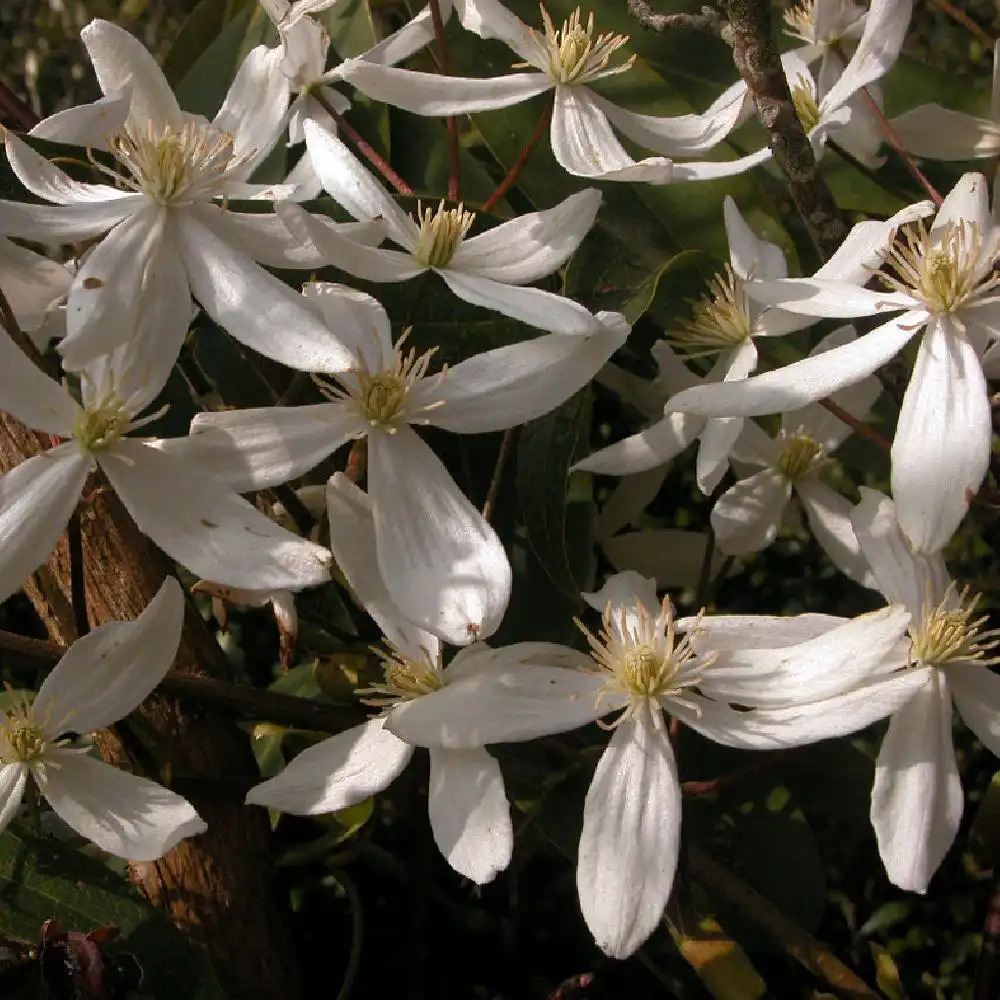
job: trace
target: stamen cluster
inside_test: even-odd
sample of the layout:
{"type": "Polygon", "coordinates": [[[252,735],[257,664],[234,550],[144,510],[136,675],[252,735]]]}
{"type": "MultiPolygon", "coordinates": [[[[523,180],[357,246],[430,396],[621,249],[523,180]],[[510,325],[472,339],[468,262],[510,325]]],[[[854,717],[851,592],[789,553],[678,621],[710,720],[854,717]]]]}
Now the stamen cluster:
{"type": "Polygon", "coordinates": [[[921,665],[941,667],[959,661],[975,661],[987,666],[1000,662],[1000,656],[992,655],[1000,642],[1000,630],[983,630],[989,615],[974,617],[981,595],[971,595],[968,586],[957,593],[953,583],[937,606],[925,605],[918,626],[911,632],[913,661],[921,665]]]}
{"type": "Polygon", "coordinates": [[[809,473],[814,472],[830,461],[826,455],[825,449],[801,428],[792,434],[782,431],[780,438],[782,445],[781,451],[774,467],[790,481],[794,481],[809,473]]]}
{"type": "MultiPolygon", "coordinates": [[[[582,25],[580,7],[574,11],[558,30],[545,7],[541,5],[541,14],[544,26],[544,37],[532,29],[532,38],[541,53],[550,76],[558,83],[582,83],[606,68],[613,54],[628,43],[629,36],[607,33],[595,36],[595,19],[593,13],[589,14],[586,26],[582,25]]],[[[625,64],[628,68],[634,63],[635,57],[631,55],[625,64]]]]}
{"type": "Polygon", "coordinates": [[[430,267],[443,268],[450,264],[459,246],[471,227],[475,219],[475,214],[466,211],[461,203],[456,209],[445,209],[443,200],[435,212],[429,208],[425,210],[418,208],[418,218],[420,229],[417,247],[414,256],[422,263],[430,267]]]}
{"type": "Polygon", "coordinates": [[[691,318],[680,322],[677,329],[667,337],[669,343],[693,357],[701,357],[737,347],[750,337],[752,331],[742,279],[737,277],[730,266],[726,265],[725,270],[711,278],[708,293],[692,303],[691,318]]]}

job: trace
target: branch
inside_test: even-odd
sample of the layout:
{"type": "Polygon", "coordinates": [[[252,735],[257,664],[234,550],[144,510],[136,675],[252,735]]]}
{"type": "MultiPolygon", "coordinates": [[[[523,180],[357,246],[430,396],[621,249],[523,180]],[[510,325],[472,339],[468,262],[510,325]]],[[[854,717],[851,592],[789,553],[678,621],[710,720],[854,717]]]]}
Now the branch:
{"type": "Polygon", "coordinates": [[[647,0],[628,0],[628,11],[646,29],[660,33],[675,28],[686,28],[707,31],[720,37],[723,35],[724,22],[719,11],[715,7],[704,5],[699,14],[687,13],[659,14],[654,12],[647,0]]]}
{"type": "Polygon", "coordinates": [[[785,178],[790,195],[822,259],[829,259],[846,237],[848,230],[832,193],[818,168],[813,150],[794,108],[790,91],[772,36],[770,0],[727,0],[729,25],[725,33],[733,49],[734,61],[755,103],[760,121],[768,132],[774,159],[785,178]]]}

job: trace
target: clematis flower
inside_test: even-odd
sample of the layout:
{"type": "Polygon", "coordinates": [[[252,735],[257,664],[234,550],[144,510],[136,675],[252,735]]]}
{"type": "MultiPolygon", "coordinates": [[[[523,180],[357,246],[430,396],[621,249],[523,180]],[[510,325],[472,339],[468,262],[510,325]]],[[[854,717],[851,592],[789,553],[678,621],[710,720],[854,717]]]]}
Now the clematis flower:
{"type": "Polygon", "coordinates": [[[794,50],[797,55],[810,65],[818,59],[821,63],[817,73],[819,84],[825,90],[830,88],[845,66],[842,48],[858,41],[862,35],[868,14],[866,9],[850,0],[803,0],[784,11],[785,33],[803,42],[803,46],[794,50]]]}
{"type": "MultiPolygon", "coordinates": [[[[840,570],[866,587],[875,585],[850,523],[851,502],[821,481],[822,471],[832,463],[831,455],[850,433],[848,425],[817,404],[784,414],[777,437],[770,438],[753,422],[747,421],[734,449],[734,461],[760,470],[739,480],[717,500],[710,518],[718,548],[728,555],[741,555],[763,549],[774,541],[794,492],[805,511],[813,535],[840,570]]],[[[881,390],[876,378],[867,378],[835,396],[835,402],[851,414],[862,420],[881,390]]],[[[815,355],[856,339],[852,327],[843,327],[824,338],[810,354],[815,355]]]]}
{"type": "MultiPolygon", "coordinates": [[[[921,330],[925,331],[902,403],[892,447],[892,488],[900,523],[917,552],[938,552],[953,535],[987,470],[991,447],[991,411],[980,357],[1000,335],[1000,321],[995,292],[998,280],[992,269],[998,250],[998,233],[991,222],[985,178],[969,173],[956,182],[929,228],[923,222],[906,224],[893,245],[896,226],[905,216],[869,225],[870,238],[857,228],[847,240],[852,247],[868,242],[863,252],[868,262],[885,261],[877,277],[889,291],[874,291],[861,287],[869,273],[840,280],[833,260],[814,277],[754,285],[754,298],[813,317],[854,317],[900,313],[850,344],[740,383],[679,395],[670,404],[686,412],[754,415],[798,408],[863,379],[890,360],[921,330]]],[[[932,209],[923,203],[906,210],[910,216],[928,214],[932,209]]]]}
{"type": "MultiPolygon", "coordinates": [[[[338,362],[337,342],[300,296],[257,264],[314,268],[323,261],[305,253],[275,216],[229,212],[212,199],[263,197],[275,192],[247,180],[283,130],[288,88],[277,66],[280,53],[258,46],[245,59],[216,118],[211,122],[182,112],[159,67],[139,41],[113,24],[95,19],[80,33],[107,99],[96,122],[92,105],[48,125],[49,138],[104,128],[88,145],[107,148],[114,160],[113,168],[92,157],[93,169],[109,178],[106,184],[75,181],[8,131],[5,146],[11,167],[23,185],[49,205],[0,202],[0,232],[43,242],[75,242],[107,234],[85,257],[73,281],[68,298],[69,332],[59,345],[66,367],[76,370],[141,329],[135,318],[147,304],[165,315],[159,331],[177,354],[189,323],[192,294],[212,318],[243,343],[270,358],[306,371],[338,362]]],[[[360,238],[381,239],[378,225],[348,229],[360,238]]]]}
{"type": "Polygon", "coordinates": [[[278,205],[278,213],[292,233],[340,269],[370,282],[405,281],[429,270],[439,275],[459,298],[548,331],[572,334],[593,334],[601,326],[588,309],[570,299],[540,289],[520,287],[552,273],[569,259],[593,224],[602,196],[593,188],[576,193],[549,211],[528,214],[500,225],[480,235],[465,239],[476,217],[461,206],[454,209],[424,209],[414,222],[334,134],[309,120],[304,126],[309,154],[327,192],[357,220],[385,219],[389,238],[403,249],[395,250],[365,247],[319,223],[296,205],[278,205]]]}
{"type": "MultiPolygon", "coordinates": [[[[328,484],[331,542],[338,564],[357,597],[382,630],[388,651],[380,653],[385,680],[359,692],[368,696],[367,703],[385,710],[377,718],[318,743],[297,756],[280,774],[254,787],[245,801],[301,815],[315,815],[343,810],[385,789],[403,771],[415,747],[395,736],[384,726],[394,707],[415,699],[432,700],[458,676],[490,651],[478,643],[459,652],[446,669],[441,666],[441,644],[436,637],[410,624],[394,602],[377,570],[375,513],[368,497],[339,473],[328,484]]],[[[453,870],[479,884],[486,883],[509,864],[513,843],[513,832],[499,764],[482,747],[458,750],[431,749],[428,808],[434,841],[453,870]]]]}
{"type": "MultiPolygon", "coordinates": [[[[578,8],[558,30],[543,5],[544,34],[531,28],[495,0],[453,0],[456,14],[465,28],[484,38],[498,38],[512,48],[528,71],[490,78],[444,76],[375,65],[363,59],[347,60],[341,67],[342,78],[370,97],[417,114],[433,116],[473,113],[510,106],[553,89],[554,105],[550,129],[551,147],[558,162],[572,175],[610,181],[644,181],[652,183],[725,175],[732,171],[726,163],[674,164],[671,157],[700,155],[716,146],[735,127],[742,109],[742,95],[726,95],[703,113],[661,118],[626,111],[591,90],[589,84],[630,70],[634,56],[615,66],[609,65],[614,55],[628,42],[627,36],[596,33],[593,14],[584,22],[578,8]],[[613,128],[658,155],[635,162],[616,138],[613,128]]],[[[756,162],[762,162],[768,152],[763,150],[756,162]]]]}
{"type": "Polygon", "coordinates": [[[71,747],[69,733],[83,734],[102,729],[130,714],[167,674],[179,646],[184,610],[183,592],[175,579],[168,578],[145,610],[135,621],[106,623],[75,642],[43,682],[32,703],[20,706],[0,720],[0,830],[9,823],[21,802],[29,774],[55,813],[78,833],[108,853],[133,861],[152,861],[163,856],[182,839],[199,834],[208,828],[186,800],[156,783],[95,760],[86,750],[71,747]]]}
{"type": "MultiPolygon", "coordinates": [[[[336,325],[347,311],[357,316],[350,339],[354,359],[350,370],[336,377],[339,384],[326,389],[330,402],[309,406],[235,410],[199,414],[192,423],[192,437],[172,442],[169,447],[238,490],[260,489],[300,476],[349,440],[367,438],[368,484],[374,510],[378,565],[395,604],[412,622],[457,646],[489,636],[497,627],[507,604],[511,584],[510,565],[496,533],[458,489],[445,467],[410,425],[427,425],[461,433],[480,433],[508,428],[542,416],[589,382],[597,370],[626,339],[629,329],[620,313],[600,313],[601,332],[587,338],[555,334],[488,351],[435,374],[428,373],[433,351],[419,357],[391,341],[389,318],[374,298],[342,286],[318,282],[305,287],[305,293],[336,325]]],[[[349,336],[341,322],[340,337],[349,336]]]]}
{"type": "Polygon", "coordinates": [[[5,410],[26,426],[64,440],[43,453],[31,457],[0,478],[0,601],[13,593],[50,554],[79,500],[90,472],[100,468],[139,528],[169,555],[201,577],[233,586],[254,589],[296,589],[328,581],[329,552],[280,528],[234,492],[164,451],[162,440],[126,437],[163,413],[140,417],[165,384],[174,359],[163,339],[131,340],[112,354],[89,364],[80,372],[80,401],[33,365],[6,335],[0,337],[0,399],[5,410]],[[149,350],[149,344],[160,346],[159,355],[149,350]]]}
{"type": "Polygon", "coordinates": [[[923,556],[916,554],[900,529],[894,502],[876,491],[862,487],[862,500],[852,513],[853,526],[877,583],[887,600],[901,603],[911,614],[908,640],[894,651],[889,663],[920,679],[920,687],[892,716],[876,762],[871,814],[880,853],[890,880],[902,888],[923,893],[955,838],[963,810],[963,794],[952,741],[952,702],[965,723],[994,755],[1000,756],[1000,677],[988,668],[1000,661],[996,653],[1000,631],[986,629],[987,616],[976,615],[979,597],[957,589],[939,555],[923,556]]]}
{"type": "Polygon", "coordinates": [[[564,732],[614,713],[610,741],[600,759],[585,801],[576,879],[583,915],[600,948],[618,959],[632,954],[658,925],[672,888],[680,841],[681,791],[664,712],[727,745],[763,748],[797,745],[853,731],[897,708],[917,687],[910,677],[886,678],[878,673],[881,662],[903,634],[909,617],[900,607],[831,627],[824,620],[817,638],[815,620],[807,624],[808,640],[792,647],[783,641],[789,630],[781,624],[750,632],[758,640],[772,633],[782,644],[780,648],[726,650],[717,683],[709,682],[723,653],[711,647],[711,628],[702,643],[701,618],[687,624],[683,638],[669,601],[657,602],[654,584],[630,572],[611,577],[600,592],[583,596],[604,614],[597,636],[584,629],[592,655],[546,643],[523,643],[497,650],[431,699],[418,699],[394,708],[385,727],[403,739],[432,746],[458,749],[564,732]],[[739,713],[717,698],[726,698],[730,687],[744,704],[758,701],[767,708],[739,713]]]}

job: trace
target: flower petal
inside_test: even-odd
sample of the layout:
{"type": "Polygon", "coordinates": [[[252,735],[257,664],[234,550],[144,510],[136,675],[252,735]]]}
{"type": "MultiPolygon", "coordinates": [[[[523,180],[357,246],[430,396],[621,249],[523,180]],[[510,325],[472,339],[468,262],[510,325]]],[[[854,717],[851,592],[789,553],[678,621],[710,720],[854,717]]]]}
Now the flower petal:
{"type": "Polygon", "coordinates": [[[389,368],[395,363],[395,349],[393,344],[389,317],[382,305],[372,296],[344,285],[330,282],[308,282],[303,287],[303,295],[316,306],[330,328],[337,332],[338,337],[356,357],[352,370],[360,367],[374,373],[389,368]]]}
{"type": "Polygon", "coordinates": [[[65,437],[71,434],[79,412],[79,408],[65,387],[41,371],[15,344],[5,332],[0,331],[0,398],[3,410],[30,428],[65,437]]]}
{"type": "Polygon", "coordinates": [[[379,717],[322,741],[299,754],[275,777],[255,786],[246,796],[246,803],[260,805],[299,815],[316,815],[339,811],[356,804],[388,787],[403,770],[411,757],[413,748],[384,729],[384,719],[379,717]]]}
{"type": "Polygon", "coordinates": [[[900,525],[917,552],[935,553],[943,548],[958,528],[988,469],[991,451],[992,425],[988,388],[974,347],[956,331],[951,318],[942,317],[928,324],[902,404],[891,451],[892,489],[900,525]]]}
{"type": "Polygon", "coordinates": [[[456,15],[464,28],[485,39],[499,39],[508,45],[524,60],[541,68],[537,44],[534,37],[535,32],[497,0],[455,0],[456,15]]]}
{"type": "Polygon", "coordinates": [[[74,444],[68,444],[28,459],[0,478],[0,600],[4,600],[20,588],[29,574],[45,561],[54,548],[78,502],[90,468],[90,462],[78,452],[74,444]]]}
{"type": "Polygon", "coordinates": [[[26,133],[32,137],[74,145],[106,149],[108,138],[119,133],[124,127],[131,102],[131,93],[124,93],[119,96],[103,96],[94,102],[64,109],[44,119],[26,133]]]}
{"type": "Polygon", "coordinates": [[[884,310],[915,309],[919,304],[908,295],[900,293],[887,293],[871,291],[848,281],[811,278],[796,278],[779,280],[754,282],[746,288],[753,299],[766,305],[777,306],[791,312],[822,318],[853,318],[878,314],[884,310]]]}
{"type": "Polygon", "coordinates": [[[0,832],[7,827],[20,806],[23,796],[29,770],[24,765],[9,763],[0,765],[0,832]]]}
{"type": "Polygon", "coordinates": [[[630,330],[621,314],[602,314],[602,331],[589,337],[569,337],[557,333],[482,353],[450,368],[445,379],[434,390],[434,398],[444,405],[428,413],[428,423],[460,433],[478,433],[503,429],[527,422],[548,413],[590,382],[600,368],[624,342],[630,330]]]}
{"type": "Polygon", "coordinates": [[[532,282],[550,274],[566,262],[592,227],[602,200],[601,194],[597,189],[589,188],[573,194],[551,209],[522,215],[461,243],[448,269],[482,276],[499,282],[518,285],[532,282]]]}
{"type": "Polygon", "coordinates": [[[849,619],[823,614],[808,613],[788,616],[746,615],[712,615],[678,619],[676,624],[679,631],[686,632],[696,629],[702,634],[700,641],[702,647],[720,651],[790,646],[821,636],[831,629],[845,623],[849,619]]]}
{"type": "Polygon", "coordinates": [[[498,762],[484,750],[458,750],[432,749],[430,753],[430,773],[428,791],[428,807],[432,832],[438,848],[454,870],[479,885],[487,883],[508,866],[513,848],[513,832],[502,774],[498,762]]]}
{"type": "Polygon", "coordinates": [[[982,233],[987,232],[991,225],[991,216],[989,204],[989,189],[985,178],[981,173],[969,172],[959,178],[945,197],[935,217],[931,230],[932,237],[942,233],[953,224],[971,223],[982,233]]]}
{"type": "Polygon", "coordinates": [[[782,474],[772,469],[765,469],[749,478],[738,481],[718,499],[711,513],[711,523],[720,550],[729,555],[740,555],[761,550],[772,543],[781,524],[781,519],[792,493],[791,483],[782,474]]]}
{"type": "Polygon", "coordinates": [[[616,610],[612,627],[620,639],[626,634],[636,632],[641,608],[648,614],[653,620],[661,613],[661,603],[656,594],[656,581],[633,571],[623,571],[610,576],[599,591],[580,594],[590,607],[603,614],[608,606],[616,610]]]}
{"type": "Polygon", "coordinates": [[[44,680],[34,701],[34,711],[43,719],[47,736],[52,740],[67,732],[90,733],[124,718],[144,700],[169,671],[179,645],[185,608],[183,591],[175,579],[167,577],[152,600],[134,621],[112,622],[99,626],[76,641],[44,680]]]}
{"type": "Polygon", "coordinates": [[[731,196],[727,195],[724,201],[724,220],[730,252],[730,261],[735,274],[744,279],[781,279],[787,277],[787,267],[784,254],[775,244],[759,239],[743,217],[731,196]]]}
{"type": "Polygon", "coordinates": [[[202,578],[226,585],[262,590],[297,589],[329,581],[330,554],[325,549],[301,539],[275,524],[241,497],[179,459],[135,440],[123,439],[100,455],[100,465],[139,528],[169,555],[202,578]]]}
{"type": "Polygon", "coordinates": [[[704,427],[704,419],[678,413],[670,413],[661,420],[639,433],[598,451],[571,467],[571,471],[586,471],[599,474],[620,476],[646,471],[667,463],[675,457],[693,442],[704,427]]]}
{"type": "Polygon", "coordinates": [[[883,862],[890,882],[908,891],[925,892],[929,882],[954,840],[963,810],[963,795],[952,743],[951,702],[945,677],[941,671],[929,669],[925,677],[925,685],[911,701],[892,718],[877,760],[872,794],[871,817],[883,862]]]}
{"type": "Polygon", "coordinates": [[[48,803],[60,818],[80,834],[108,853],[132,861],[151,861],[160,858],[182,840],[206,831],[207,826],[189,802],[157,783],[120,770],[77,751],[62,750],[44,773],[44,778],[36,771],[35,776],[48,803]]]}
{"type": "Polygon", "coordinates": [[[678,860],[681,826],[681,795],[675,759],[664,727],[654,728],[648,709],[643,717],[628,717],[619,724],[599,762],[586,797],[577,866],[577,883],[583,916],[597,944],[605,953],[622,960],[636,951],[659,924],[671,890],[678,860]]]}
{"type": "Polygon", "coordinates": [[[862,586],[877,589],[877,583],[852,527],[851,518],[852,504],[844,497],[819,481],[805,481],[796,485],[796,490],[804,508],[812,533],[827,555],[840,571],[862,586]]]}
{"type": "Polygon", "coordinates": [[[730,160],[712,161],[689,161],[675,163],[673,178],[674,182],[691,181],[708,181],[737,175],[769,161],[774,155],[769,145],[753,153],[730,160]]]}
{"type": "Polygon", "coordinates": [[[130,201],[120,199],[54,206],[0,201],[0,232],[45,243],[69,243],[91,238],[109,230],[142,204],[143,198],[137,195],[130,201]]]}
{"type": "Polygon", "coordinates": [[[417,625],[457,646],[488,637],[496,630],[506,610],[512,581],[511,570],[504,548],[493,529],[462,494],[435,453],[407,426],[392,434],[370,434],[368,479],[375,519],[379,567],[393,598],[403,614],[417,625]]]}
{"type": "Polygon", "coordinates": [[[1000,126],[993,120],[951,110],[932,103],[913,108],[892,119],[890,124],[906,150],[919,157],[941,160],[963,160],[992,157],[1000,153],[1000,126]]]}
{"type": "Polygon", "coordinates": [[[45,323],[56,303],[67,294],[73,276],[68,268],[57,262],[0,237],[0,285],[21,328],[32,333],[45,323]]]}

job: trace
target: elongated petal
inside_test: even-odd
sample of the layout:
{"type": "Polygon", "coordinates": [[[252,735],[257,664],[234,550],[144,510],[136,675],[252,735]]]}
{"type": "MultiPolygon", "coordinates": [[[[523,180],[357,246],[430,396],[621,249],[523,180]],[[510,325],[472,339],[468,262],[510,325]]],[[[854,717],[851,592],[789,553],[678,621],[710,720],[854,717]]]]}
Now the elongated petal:
{"type": "Polygon", "coordinates": [[[371,372],[383,371],[395,364],[395,349],[393,344],[389,317],[382,305],[370,295],[344,285],[330,282],[310,282],[303,286],[303,294],[317,308],[329,327],[356,357],[354,368],[361,367],[371,372]]]}
{"type": "Polygon", "coordinates": [[[753,282],[747,289],[753,299],[767,305],[777,306],[791,312],[822,318],[853,318],[902,309],[916,309],[919,304],[908,295],[900,293],[887,293],[871,291],[847,281],[811,278],[753,282]]]}
{"type": "Polygon", "coordinates": [[[62,751],[42,775],[35,772],[40,787],[51,807],[64,822],[107,853],[133,861],[151,861],[160,858],[182,840],[206,831],[207,826],[189,802],[157,783],[120,770],[76,751],[62,751]]]}
{"type": "Polygon", "coordinates": [[[600,450],[572,467],[571,471],[585,471],[608,475],[625,475],[646,471],[667,463],[694,441],[704,426],[704,419],[678,413],[670,413],[661,420],[639,433],[600,450]]]}
{"type": "Polygon", "coordinates": [[[340,76],[370,98],[423,116],[442,116],[474,113],[507,107],[527,100],[552,88],[553,82],[546,73],[522,72],[487,78],[447,77],[434,73],[423,73],[375,65],[362,59],[346,60],[340,69],[340,76]]]}
{"type": "Polygon", "coordinates": [[[771,543],[777,535],[783,513],[791,495],[791,483],[776,470],[766,469],[747,479],[739,481],[719,498],[711,512],[711,522],[720,550],[730,555],[738,555],[758,551],[771,543]]]}
{"type": "Polygon", "coordinates": [[[22,801],[28,774],[28,769],[20,764],[7,763],[0,765],[0,831],[6,828],[16,813],[22,801]]]}
{"type": "Polygon", "coordinates": [[[0,398],[3,410],[31,428],[66,437],[71,435],[79,408],[65,388],[40,370],[14,343],[6,333],[0,332],[0,398]]]}
{"type": "Polygon", "coordinates": [[[369,488],[374,510],[379,565],[391,595],[404,614],[417,625],[457,646],[490,636],[499,625],[508,604],[512,579],[510,566],[503,546],[493,529],[463,495],[433,451],[407,426],[392,434],[379,433],[369,436],[369,488]]]}
{"type": "MultiPolygon", "coordinates": [[[[609,698],[598,703],[597,696],[602,682],[591,673],[559,666],[548,666],[538,659],[537,644],[518,644],[498,649],[489,670],[452,682],[433,694],[400,704],[388,717],[387,728],[414,744],[459,749],[481,747],[489,743],[518,742],[567,731],[588,723],[621,706],[609,698]]],[[[566,662],[585,666],[593,661],[581,653],[566,649],[557,654],[566,662]]]]}
{"type": "MultiPolygon", "coordinates": [[[[699,689],[707,696],[752,707],[779,708],[806,704],[834,697],[891,672],[899,667],[899,662],[887,662],[897,643],[905,634],[911,617],[901,605],[893,605],[879,611],[856,618],[800,643],[768,649],[738,649],[722,652],[705,674],[699,689]]],[[[703,643],[713,649],[710,636],[703,643]]]]}
{"type": "Polygon", "coordinates": [[[619,638],[625,638],[626,633],[636,633],[641,608],[654,619],[661,612],[661,603],[657,598],[655,581],[634,571],[624,571],[610,576],[598,592],[580,594],[592,608],[602,613],[609,607],[616,609],[612,626],[619,638]]]}
{"type": "Polygon", "coordinates": [[[445,404],[428,414],[430,424],[463,433],[477,433],[502,429],[533,420],[549,412],[589,382],[604,363],[625,341],[630,329],[619,314],[609,314],[601,331],[589,337],[569,337],[557,333],[480,354],[451,368],[433,396],[445,404]]]}
{"type": "Polygon", "coordinates": [[[45,722],[46,734],[52,740],[69,731],[88,733],[105,727],[127,716],[164,677],[172,665],[180,640],[185,605],[183,591],[175,579],[168,577],[150,603],[135,620],[103,624],[75,642],[45,679],[34,701],[34,709],[45,722]]]}
{"type": "MultiPolygon", "coordinates": [[[[600,543],[603,552],[617,571],[632,571],[655,578],[658,589],[679,589],[697,586],[707,554],[708,536],[703,532],[665,528],[661,529],[642,529],[604,538],[600,543]]],[[[712,573],[723,571],[723,559],[715,552],[711,561],[712,573]]]]}
{"type": "MultiPolygon", "coordinates": [[[[615,488],[601,509],[594,527],[595,539],[605,547],[617,533],[621,529],[636,522],[658,493],[663,484],[666,474],[666,468],[658,468],[626,477],[615,488]]],[[[615,558],[606,547],[610,559],[614,562],[615,558]]]]}
{"type": "Polygon", "coordinates": [[[863,586],[877,589],[877,583],[856,536],[851,523],[851,504],[847,499],[821,482],[808,481],[797,484],[796,488],[806,513],[810,528],[815,538],[837,568],[851,579],[863,586]]]}
{"type": "Polygon", "coordinates": [[[0,600],[4,600],[21,587],[28,575],[46,560],[60,537],[79,499],[91,464],[70,444],[30,458],[0,478],[0,600]]]}
{"type": "Polygon", "coordinates": [[[455,871],[480,885],[490,881],[509,864],[513,848],[513,830],[501,772],[497,761],[484,750],[453,750],[435,749],[430,751],[430,774],[428,790],[428,807],[433,836],[438,848],[455,871]]]}
{"type": "Polygon", "coordinates": [[[866,378],[896,355],[918,331],[909,312],[888,321],[872,331],[841,347],[809,357],[776,370],[752,377],[744,381],[706,384],[687,389],[667,401],[669,408],[693,414],[754,416],[795,410],[866,378]]]}
{"type": "Polygon", "coordinates": [[[157,131],[165,125],[178,129],[184,125],[183,115],[164,75],[147,49],[134,37],[123,29],[105,20],[95,19],[82,29],[81,38],[86,48],[102,91],[107,97],[129,91],[131,95],[129,122],[134,129],[144,131],[151,123],[157,131]]]}
{"type": "Polygon", "coordinates": [[[0,201],[0,233],[48,243],[74,242],[105,233],[143,203],[142,196],[136,195],[130,200],[120,199],[54,206],[0,201]]]}
{"type": "Polygon", "coordinates": [[[303,297],[269,274],[244,254],[234,249],[198,219],[187,215],[177,227],[178,239],[192,291],[206,312],[238,340],[267,357],[298,370],[330,373],[351,368],[353,358],[303,297]]]}
{"type": "Polygon", "coordinates": [[[953,842],[963,812],[963,796],[952,743],[951,702],[943,672],[931,669],[926,672],[924,686],[910,702],[892,718],[877,760],[872,796],[871,817],[883,862],[890,881],[901,888],[925,893],[929,882],[953,842]]]}
{"type": "Polygon", "coordinates": [[[604,113],[593,100],[589,91],[583,86],[556,86],[556,93],[550,133],[553,154],[562,167],[575,176],[612,181],[642,181],[659,184],[668,183],[673,177],[674,165],[671,159],[656,156],[637,162],[627,153],[615,136],[604,113]]]}
{"type": "Polygon", "coordinates": [[[552,209],[520,216],[460,244],[448,269],[482,276],[500,282],[518,285],[535,281],[550,274],[567,261],[593,225],[602,197],[598,190],[590,188],[571,195],[552,209]]]}
{"type": "Polygon", "coordinates": [[[972,223],[980,233],[988,232],[991,222],[989,202],[989,189],[985,178],[981,173],[969,172],[959,178],[945,197],[935,217],[931,230],[932,238],[942,233],[954,224],[972,223]]]}
{"type": "Polygon", "coordinates": [[[936,104],[926,104],[909,110],[891,120],[890,124],[906,150],[920,157],[942,160],[962,160],[991,157],[1000,153],[1000,126],[993,120],[951,110],[936,104]]]}
{"type": "MultiPolygon", "coordinates": [[[[430,42],[434,40],[435,34],[432,12],[429,4],[395,32],[385,38],[359,57],[366,61],[381,65],[395,65],[403,61],[430,42]]],[[[449,0],[438,4],[442,17],[446,22],[452,7],[449,0]]]]}
{"type": "Polygon", "coordinates": [[[774,153],[768,145],[753,153],[730,160],[714,161],[689,161],[675,163],[673,178],[674,182],[691,181],[708,181],[738,175],[769,161],[774,153]]]}
{"type": "Polygon", "coordinates": [[[710,495],[717,487],[728,470],[730,457],[743,429],[743,420],[739,418],[711,418],[705,422],[701,434],[696,463],[695,477],[699,488],[705,495],[710,495]]]}
{"type": "Polygon", "coordinates": [[[849,620],[844,618],[823,614],[808,613],[791,616],[741,615],[716,615],[678,619],[677,628],[683,632],[697,628],[702,634],[702,647],[722,651],[737,649],[770,648],[792,645],[812,639],[849,620]]]}
{"type": "Polygon", "coordinates": [[[627,958],[646,940],[659,923],[673,883],[680,843],[681,797],[676,764],[664,727],[655,730],[648,715],[626,719],[617,727],[600,761],[585,800],[577,869],[577,883],[583,916],[600,949],[615,958],[627,958]]]}
{"type": "Polygon", "coordinates": [[[472,32],[485,39],[499,39],[511,47],[520,58],[534,65],[540,63],[538,47],[533,38],[533,31],[522,21],[497,0],[455,0],[456,15],[465,29],[472,32]]]}
{"type": "Polygon", "coordinates": [[[375,621],[386,638],[401,652],[416,659],[427,658],[436,662],[440,649],[440,640],[408,621],[393,600],[378,568],[375,523],[370,498],[343,474],[338,472],[328,481],[325,493],[329,518],[330,543],[336,562],[356,597],[375,621]]]}
{"type": "Polygon", "coordinates": [[[332,402],[299,407],[272,407],[199,413],[192,422],[190,437],[164,441],[164,450],[182,460],[198,464],[206,474],[238,493],[267,488],[297,478],[319,463],[357,432],[359,422],[347,408],[332,402]]]}
{"type": "Polygon", "coordinates": [[[226,585],[263,590],[298,589],[328,581],[330,554],[323,548],[303,540],[275,524],[238,495],[177,458],[134,440],[123,439],[102,455],[99,463],[139,528],[172,557],[202,578],[226,585]]]}
{"type": "Polygon", "coordinates": [[[106,149],[108,138],[119,133],[125,125],[131,101],[131,93],[126,93],[119,96],[104,96],[91,103],[64,109],[44,119],[27,132],[33,137],[75,145],[106,149]]]}
{"type": "Polygon", "coordinates": [[[727,195],[724,201],[724,220],[730,252],[730,261],[735,273],[743,279],[781,279],[787,276],[787,268],[783,252],[775,244],[759,239],[744,219],[731,196],[727,195]]]}
{"type": "Polygon", "coordinates": [[[960,524],[988,469],[991,450],[992,426],[988,390],[976,352],[964,338],[956,334],[951,320],[944,317],[928,325],[902,404],[892,447],[892,489],[900,525],[917,552],[935,553],[944,547],[960,524]]]}
{"type": "Polygon", "coordinates": [[[55,261],[15,244],[0,237],[0,285],[21,328],[26,331],[35,331],[45,323],[53,306],[67,293],[73,276],[68,268],[55,261]]]}
{"type": "Polygon", "coordinates": [[[996,756],[1000,756],[1000,677],[985,667],[975,663],[960,662],[947,672],[948,681],[955,704],[962,718],[980,741],[996,756]]]}
{"type": "Polygon", "coordinates": [[[326,739],[302,752],[276,776],[252,788],[246,797],[246,803],[260,805],[299,815],[315,815],[339,811],[356,804],[388,787],[402,771],[412,755],[412,747],[383,728],[384,719],[380,717],[326,739]]]}

